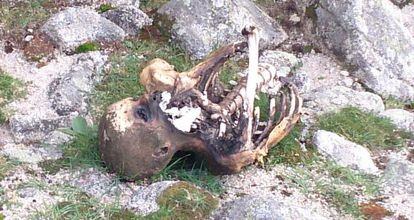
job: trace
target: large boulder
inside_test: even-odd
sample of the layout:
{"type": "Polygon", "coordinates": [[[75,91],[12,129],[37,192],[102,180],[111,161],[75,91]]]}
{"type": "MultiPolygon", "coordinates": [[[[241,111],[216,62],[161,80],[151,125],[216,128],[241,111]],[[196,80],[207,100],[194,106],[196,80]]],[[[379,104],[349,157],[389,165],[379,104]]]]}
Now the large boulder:
{"type": "Polygon", "coordinates": [[[313,142],[320,153],[326,156],[342,166],[347,167],[354,169],[359,170],[366,173],[375,174],[378,172],[378,168],[375,165],[371,157],[370,152],[366,148],[362,146],[347,140],[344,138],[334,133],[322,130],[318,130],[314,135],[313,142]]]}
{"type": "Polygon", "coordinates": [[[319,6],[316,10],[318,31],[320,36],[324,39],[330,49],[343,58],[352,66],[359,67],[355,74],[366,86],[385,97],[392,96],[404,100],[414,100],[414,39],[412,34],[404,24],[404,15],[398,7],[394,5],[388,0],[374,0],[370,1],[360,0],[320,0],[319,6]]]}
{"type": "Polygon", "coordinates": [[[87,8],[81,7],[70,7],[54,15],[43,25],[42,30],[44,32],[63,50],[71,50],[84,43],[91,41],[97,41],[110,42],[122,40],[126,35],[123,29],[112,22],[101,16],[97,12],[87,8]]]}
{"type": "Polygon", "coordinates": [[[162,6],[158,11],[159,13],[165,15],[171,20],[173,20],[172,31],[173,37],[194,57],[200,59],[204,57],[216,48],[226,44],[236,42],[244,39],[241,33],[242,29],[248,25],[253,25],[259,28],[262,47],[271,45],[276,46],[282,42],[288,37],[280,26],[264,12],[255,5],[252,1],[246,0],[235,0],[231,1],[213,0],[194,0],[190,1],[180,0],[173,0],[162,6]]]}

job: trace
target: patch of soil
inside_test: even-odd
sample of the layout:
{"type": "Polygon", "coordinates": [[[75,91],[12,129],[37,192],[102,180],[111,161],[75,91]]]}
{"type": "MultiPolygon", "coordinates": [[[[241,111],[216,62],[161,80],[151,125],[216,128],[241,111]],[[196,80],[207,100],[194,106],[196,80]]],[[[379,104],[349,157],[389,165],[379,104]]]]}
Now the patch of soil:
{"type": "Polygon", "coordinates": [[[45,35],[41,33],[37,33],[33,35],[27,35],[34,38],[29,41],[24,42],[22,49],[24,54],[28,60],[32,61],[37,62],[42,65],[45,65],[47,61],[51,60],[54,51],[56,47],[49,38],[45,35]]]}
{"type": "Polygon", "coordinates": [[[368,203],[363,203],[360,205],[360,209],[364,216],[368,219],[376,220],[380,220],[387,216],[393,215],[392,214],[390,211],[379,205],[374,202],[370,202],[368,203]]]}

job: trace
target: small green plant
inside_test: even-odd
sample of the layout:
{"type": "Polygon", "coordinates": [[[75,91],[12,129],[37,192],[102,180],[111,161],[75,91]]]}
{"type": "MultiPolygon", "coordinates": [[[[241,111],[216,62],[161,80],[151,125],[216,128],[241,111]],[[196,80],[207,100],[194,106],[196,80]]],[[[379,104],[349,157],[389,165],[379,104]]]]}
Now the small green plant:
{"type": "Polygon", "coordinates": [[[367,113],[353,107],[349,107],[343,109],[336,113],[329,113],[320,117],[318,125],[319,129],[330,131],[342,135],[352,141],[365,146],[372,150],[384,148],[398,148],[404,146],[405,140],[411,138],[412,134],[398,130],[388,119],[378,117],[372,113],[367,113]]]}
{"type": "Polygon", "coordinates": [[[89,126],[84,118],[80,117],[76,117],[72,122],[71,128],[62,130],[64,132],[72,136],[73,140],[69,143],[63,145],[63,158],[58,160],[50,160],[44,161],[39,164],[44,170],[50,173],[56,173],[62,168],[87,167],[96,167],[101,168],[103,164],[100,158],[99,153],[98,146],[97,127],[93,126],[89,126]]]}
{"type": "Polygon", "coordinates": [[[99,44],[98,44],[94,42],[88,42],[83,44],[82,44],[78,46],[75,50],[75,53],[79,54],[80,53],[84,53],[92,51],[96,51],[100,49],[100,48],[99,44]]]}
{"type": "Polygon", "coordinates": [[[115,8],[110,4],[101,4],[98,9],[98,12],[103,13],[113,9],[115,8]]]}
{"type": "Polygon", "coordinates": [[[5,105],[16,99],[23,97],[25,94],[24,84],[20,81],[15,79],[4,72],[0,70],[0,124],[4,123],[7,119],[7,113],[6,115],[5,105]]]}
{"type": "Polygon", "coordinates": [[[163,214],[169,214],[169,219],[206,219],[214,209],[216,209],[218,205],[218,200],[206,191],[198,188],[192,185],[185,182],[182,182],[175,184],[163,191],[157,200],[158,205],[164,207],[163,214]],[[165,210],[170,210],[166,213],[165,210]]]}

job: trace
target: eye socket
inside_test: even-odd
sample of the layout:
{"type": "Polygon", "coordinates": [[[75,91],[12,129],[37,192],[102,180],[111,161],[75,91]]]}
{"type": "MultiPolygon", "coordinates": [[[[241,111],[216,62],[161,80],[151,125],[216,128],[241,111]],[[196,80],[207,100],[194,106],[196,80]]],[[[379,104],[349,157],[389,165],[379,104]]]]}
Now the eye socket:
{"type": "Polygon", "coordinates": [[[151,118],[150,113],[147,107],[143,106],[138,106],[136,110],[135,111],[135,117],[143,120],[146,122],[148,122],[150,119],[151,118]]]}

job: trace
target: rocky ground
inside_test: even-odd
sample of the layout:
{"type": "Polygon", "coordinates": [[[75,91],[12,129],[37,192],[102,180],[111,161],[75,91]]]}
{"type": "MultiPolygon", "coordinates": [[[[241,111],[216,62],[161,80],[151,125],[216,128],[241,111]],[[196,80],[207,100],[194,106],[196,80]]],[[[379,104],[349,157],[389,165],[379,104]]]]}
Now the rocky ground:
{"type": "MultiPolygon", "coordinates": [[[[29,0],[5,1],[0,2],[0,219],[362,219],[414,219],[414,5],[411,1],[365,0],[271,0],[242,0],[222,1],[216,0],[172,1],[104,0],[73,0],[67,1],[29,0]],[[287,75],[298,87],[304,99],[304,113],[299,124],[283,141],[270,151],[263,166],[252,165],[235,175],[213,176],[198,162],[186,155],[179,156],[162,172],[153,178],[128,182],[115,174],[107,172],[97,153],[97,122],[106,106],[125,97],[139,96],[144,91],[137,76],[147,62],[156,57],[170,61],[179,72],[188,69],[219,46],[242,39],[239,32],[248,23],[260,29],[262,51],[260,61],[275,66],[282,75],[287,75]]],[[[237,79],[237,72],[246,68],[243,56],[227,64],[220,77],[224,84],[237,79]]]]}

